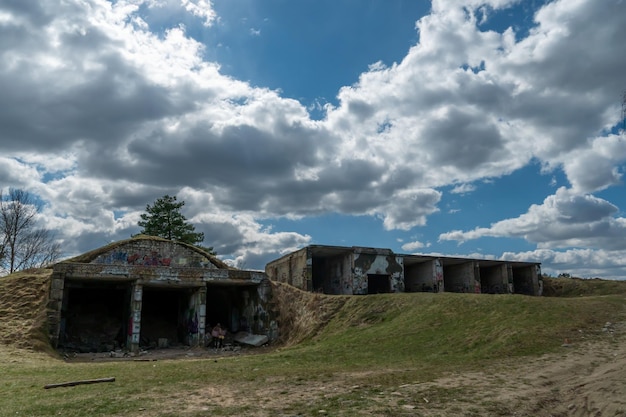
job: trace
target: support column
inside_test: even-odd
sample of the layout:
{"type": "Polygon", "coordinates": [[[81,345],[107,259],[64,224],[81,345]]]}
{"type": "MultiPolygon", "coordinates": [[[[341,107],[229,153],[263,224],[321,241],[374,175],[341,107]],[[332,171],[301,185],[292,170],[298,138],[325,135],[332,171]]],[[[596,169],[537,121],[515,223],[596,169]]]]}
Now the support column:
{"type": "Polygon", "coordinates": [[[52,347],[57,348],[65,326],[63,322],[62,312],[64,291],[64,273],[54,273],[52,278],[49,297],[47,305],[47,312],[49,335],[52,347]]]}
{"type": "Polygon", "coordinates": [[[197,326],[195,334],[190,328],[189,341],[190,346],[200,346],[204,344],[206,329],[205,331],[206,323],[206,299],[207,289],[205,285],[196,289],[190,298],[189,309],[190,307],[190,313],[194,316],[189,318],[195,323],[193,327],[197,326]]]}
{"type": "Polygon", "coordinates": [[[138,353],[139,351],[139,345],[141,329],[141,312],[142,308],[143,286],[135,282],[131,287],[130,311],[127,347],[131,352],[138,353]]]}

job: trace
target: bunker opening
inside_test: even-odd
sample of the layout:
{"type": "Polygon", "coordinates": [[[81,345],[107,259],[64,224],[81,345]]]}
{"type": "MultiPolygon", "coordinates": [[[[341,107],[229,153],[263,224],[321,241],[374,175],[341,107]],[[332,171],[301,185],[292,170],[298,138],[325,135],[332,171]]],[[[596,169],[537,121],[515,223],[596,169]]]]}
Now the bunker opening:
{"type": "Polygon", "coordinates": [[[59,342],[59,347],[81,353],[110,351],[125,346],[128,329],[128,315],[129,317],[131,287],[129,283],[111,282],[91,282],[66,280],[63,301],[61,312],[61,326],[59,342]]]}
{"type": "Polygon", "coordinates": [[[450,260],[452,261],[446,261],[443,266],[443,276],[445,291],[448,292],[465,293],[474,292],[470,282],[474,280],[474,271],[471,263],[464,261],[450,260]]]}
{"type": "Polygon", "coordinates": [[[480,269],[480,274],[481,292],[491,294],[504,294],[508,293],[508,269],[506,264],[499,264],[494,266],[482,267],[480,269]]]}
{"type": "Polygon", "coordinates": [[[176,288],[144,287],[141,312],[140,348],[164,348],[185,345],[190,345],[191,336],[198,333],[198,316],[191,297],[197,289],[190,288],[176,288]]]}
{"type": "Polygon", "coordinates": [[[367,274],[368,282],[368,294],[389,293],[391,292],[390,277],[388,274],[367,274]]]}
{"type": "Polygon", "coordinates": [[[206,325],[207,333],[210,333],[212,328],[219,323],[223,329],[227,330],[229,335],[242,331],[247,332],[251,332],[255,330],[259,321],[259,317],[255,307],[258,302],[258,295],[256,289],[256,285],[230,285],[218,284],[212,285],[207,285],[206,300],[206,325]]]}
{"type": "Polygon", "coordinates": [[[418,258],[410,258],[406,257],[404,263],[404,283],[406,292],[437,292],[439,291],[437,278],[441,268],[437,261],[429,260],[422,260],[418,258]]]}
{"type": "Polygon", "coordinates": [[[535,295],[534,283],[533,276],[533,267],[520,267],[518,268],[512,268],[513,284],[515,294],[535,295]]]}

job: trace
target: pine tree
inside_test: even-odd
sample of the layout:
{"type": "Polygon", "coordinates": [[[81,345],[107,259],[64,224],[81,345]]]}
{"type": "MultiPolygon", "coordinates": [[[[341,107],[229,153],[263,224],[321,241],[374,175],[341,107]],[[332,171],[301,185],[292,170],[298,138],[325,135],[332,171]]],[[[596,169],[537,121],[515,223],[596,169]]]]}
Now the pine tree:
{"type": "Polygon", "coordinates": [[[141,220],[137,225],[143,228],[140,234],[160,237],[193,245],[196,245],[204,240],[204,233],[197,233],[194,226],[188,222],[184,215],[181,212],[181,208],[185,205],[184,201],[178,202],[176,196],[165,195],[155,201],[153,205],[146,205],[146,213],[141,214],[141,220]]]}

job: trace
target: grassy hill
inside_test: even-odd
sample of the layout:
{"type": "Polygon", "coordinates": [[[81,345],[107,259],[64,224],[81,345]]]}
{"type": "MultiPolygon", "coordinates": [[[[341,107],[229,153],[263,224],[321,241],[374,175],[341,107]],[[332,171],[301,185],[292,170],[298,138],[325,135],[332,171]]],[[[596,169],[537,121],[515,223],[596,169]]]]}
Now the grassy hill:
{"type": "Polygon", "coordinates": [[[0,345],[7,345],[17,348],[52,352],[46,329],[46,305],[49,293],[51,269],[37,269],[12,274],[6,277],[0,277],[0,345]]]}
{"type": "MultiPolygon", "coordinates": [[[[422,397],[400,397],[399,386],[420,386],[453,373],[496,371],[511,369],[541,355],[561,352],[564,342],[576,346],[607,337],[606,323],[626,323],[626,284],[600,280],[552,279],[545,281],[547,295],[565,295],[561,297],[532,297],[517,295],[403,293],[365,296],[328,296],[303,292],[285,285],[275,285],[275,295],[281,306],[282,344],[267,354],[155,362],[133,361],[93,363],[66,363],[50,354],[24,354],[33,350],[50,352],[45,342],[45,303],[49,280],[49,270],[17,274],[0,279],[0,360],[0,396],[6,415],[48,416],[53,415],[76,416],[195,416],[216,415],[281,416],[329,415],[346,416],[369,415],[476,415],[465,409],[453,414],[416,414],[415,409],[401,407],[410,403],[426,403],[422,397]],[[116,376],[116,383],[45,391],[41,388],[47,383],[116,376]],[[383,394],[385,399],[372,402],[383,394]]],[[[427,401],[451,401],[449,396],[463,398],[471,393],[450,390],[429,391],[427,401]]],[[[487,405],[487,410],[503,409],[501,405],[487,405]]]]}

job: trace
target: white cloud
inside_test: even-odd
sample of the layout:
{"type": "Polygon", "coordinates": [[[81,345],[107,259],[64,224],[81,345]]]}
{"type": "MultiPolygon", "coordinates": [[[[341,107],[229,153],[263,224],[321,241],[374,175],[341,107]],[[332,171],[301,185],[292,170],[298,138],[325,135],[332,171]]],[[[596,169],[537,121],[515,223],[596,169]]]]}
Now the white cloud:
{"type": "Polygon", "coordinates": [[[441,234],[438,238],[442,241],[457,241],[461,243],[469,240],[487,237],[518,237],[537,244],[541,248],[596,247],[617,250],[626,250],[626,241],[621,238],[626,232],[626,219],[621,217],[615,217],[618,211],[617,207],[605,200],[588,194],[579,194],[572,190],[561,187],[554,195],[547,197],[541,205],[532,205],[526,213],[517,218],[508,219],[497,222],[488,227],[479,227],[467,232],[457,230],[441,234]]]}
{"type": "Polygon", "coordinates": [[[542,272],[548,274],[555,276],[561,273],[568,273],[572,276],[586,278],[623,279],[626,274],[626,251],[620,250],[615,251],[600,249],[571,249],[564,251],[556,251],[548,249],[539,249],[532,251],[516,253],[505,252],[500,259],[515,261],[533,261],[542,263],[542,272]]]}
{"type": "Polygon", "coordinates": [[[224,75],[218,62],[206,61],[207,49],[218,47],[192,39],[184,23],[190,17],[209,28],[219,19],[210,0],[147,1],[48,1],[0,4],[0,98],[2,135],[0,156],[0,178],[6,185],[33,188],[49,203],[48,220],[78,247],[133,233],[133,221],[147,203],[167,193],[184,195],[190,214],[224,253],[257,259],[308,243],[311,237],[295,233],[274,233],[260,227],[260,219],[336,212],[379,216],[386,230],[406,230],[427,224],[428,216],[439,211],[440,187],[455,185],[453,193],[471,193],[474,181],[505,176],[535,160],[552,169],[563,169],[572,187],[561,189],[517,219],[502,220],[487,228],[443,233],[440,239],[463,241],[485,236],[524,238],[542,248],[581,246],[619,248],[625,222],[613,204],[589,194],[621,183],[626,152],[625,138],[605,134],[617,119],[616,94],[623,89],[626,49],[625,2],[608,0],[599,8],[594,0],[551,1],[535,15],[536,25],[525,39],[517,39],[512,27],[502,33],[480,30],[494,12],[516,2],[503,0],[432,1],[432,13],[418,20],[419,40],[401,61],[388,66],[376,61],[353,84],[339,89],[337,106],[326,105],[326,118],[313,121],[302,103],[224,75]],[[161,26],[164,16],[181,18],[161,26]],[[209,206],[217,218],[204,213],[209,206]]]}
{"type": "Polygon", "coordinates": [[[455,186],[450,192],[450,193],[455,194],[465,194],[470,193],[476,190],[476,186],[472,184],[462,184],[455,186]]]}
{"type": "Polygon", "coordinates": [[[395,229],[408,230],[416,226],[425,225],[427,216],[438,211],[436,206],[441,197],[441,193],[435,190],[427,189],[410,189],[398,192],[393,195],[390,200],[389,205],[384,207],[382,216],[384,217],[383,225],[388,230],[395,229]]]}
{"type": "Polygon", "coordinates": [[[626,136],[609,135],[605,137],[598,137],[590,140],[590,148],[585,152],[573,152],[571,156],[567,155],[563,158],[563,162],[564,170],[568,178],[574,189],[580,192],[591,192],[605,189],[614,185],[620,184],[623,173],[620,167],[626,160],[626,136]]]}
{"type": "Polygon", "coordinates": [[[204,19],[204,26],[210,26],[217,17],[216,13],[213,9],[211,1],[203,0],[180,0],[183,7],[194,15],[200,17],[204,19]]]}
{"type": "Polygon", "coordinates": [[[402,250],[409,252],[415,252],[419,249],[425,248],[426,247],[430,247],[430,244],[426,244],[419,241],[415,241],[411,242],[407,242],[401,246],[402,250]]]}

